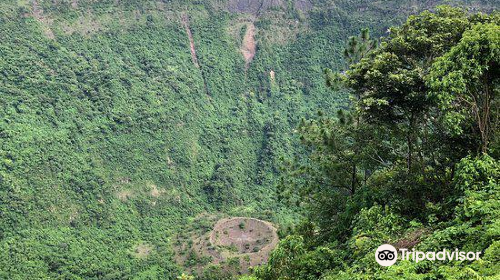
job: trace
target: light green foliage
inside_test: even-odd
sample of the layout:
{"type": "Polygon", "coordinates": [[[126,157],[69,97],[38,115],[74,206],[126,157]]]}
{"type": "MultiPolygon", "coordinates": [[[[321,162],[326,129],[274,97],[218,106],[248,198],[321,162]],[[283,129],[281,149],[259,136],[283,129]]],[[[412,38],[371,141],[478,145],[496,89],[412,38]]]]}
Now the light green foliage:
{"type": "Polygon", "coordinates": [[[179,280],[193,280],[194,278],[194,277],[183,273],[184,274],[182,274],[176,278],[179,280]]]}
{"type": "Polygon", "coordinates": [[[459,247],[464,247],[471,250],[483,251],[490,245],[493,240],[497,240],[500,236],[499,226],[500,208],[499,197],[500,193],[499,176],[499,162],[486,155],[480,158],[466,158],[461,161],[457,167],[457,172],[453,182],[456,188],[463,190],[463,195],[458,199],[462,202],[455,210],[455,226],[439,231],[435,232],[435,242],[430,247],[444,246],[459,247]]]}
{"type": "Polygon", "coordinates": [[[490,23],[478,23],[464,33],[459,43],[446,54],[434,63],[430,76],[429,83],[435,92],[435,96],[439,101],[442,109],[446,110],[446,119],[452,129],[459,132],[463,131],[463,123],[473,122],[473,128],[479,131],[482,143],[481,151],[486,152],[490,142],[496,143],[492,136],[498,127],[498,105],[498,99],[500,84],[500,41],[500,22],[498,18],[490,23]]]}
{"type": "Polygon", "coordinates": [[[500,211],[498,161],[486,156],[480,158],[466,158],[459,163],[454,181],[456,187],[465,189],[463,201],[457,205],[454,219],[450,221],[441,221],[437,224],[429,225],[429,229],[436,229],[430,234],[424,233],[416,249],[436,251],[445,248],[459,248],[465,251],[483,252],[481,259],[472,263],[455,261],[446,263],[424,261],[419,263],[407,261],[398,261],[396,265],[388,268],[382,267],[376,263],[373,255],[376,248],[382,243],[394,243],[400,240],[410,239],[415,230],[414,226],[420,227],[422,225],[407,222],[396,214],[379,206],[361,210],[353,222],[353,231],[348,246],[342,254],[332,254],[335,245],[324,248],[319,246],[316,250],[306,249],[301,236],[291,236],[281,242],[279,247],[274,251],[268,265],[257,270],[255,274],[260,279],[400,279],[427,279],[435,277],[447,279],[496,279],[500,274],[498,263],[498,240],[500,232],[498,225],[500,211]],[[331,252],[327,262],[321,266],[324,255],[317,255],[322,249],[331,252]],[[343,255],[349,260],[344,262],[345,258],[337,258],[343,255]],[[306,262],[311,256],[314,262],[306,262]]]}
{"type": "Polygon", "coordinates": [[[268,265],[256,269],[255,274],[259,279],[305,279],[309,280],[318,279],[322,273],[330,267],[340,264],[342,259],[340,252],[322,246],[310,251],[306,251],[306,246],[302,237],[298,236],[290,235],[280,242],[277,248],[273,251],[268,265]]]}

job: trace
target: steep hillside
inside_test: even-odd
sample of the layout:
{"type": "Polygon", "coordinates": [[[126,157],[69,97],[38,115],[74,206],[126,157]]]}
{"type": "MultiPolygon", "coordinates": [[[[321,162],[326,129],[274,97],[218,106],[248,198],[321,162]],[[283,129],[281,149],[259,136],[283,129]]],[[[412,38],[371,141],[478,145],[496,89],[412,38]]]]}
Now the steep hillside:
{"type": "MultiPolygon", "coordinates": [[[[0,246],[0,279],[175,279],[183,269],[174,263],[171,237],[198,214],[205,212],[261,218],[283,226],[295,217],[294,212],[275,201],[275,189],[280,159],[297,153],[298,142],[294,133],[300,118],[314,115],[319,110],[330,113],[348,104],[346,95],[328,91],[323,79],[323,68],[343,69],[342,52],[345,39],[363,27],[371,27],[377,36],[383,35],[389,26],[403,20],[407,15],[435,5],[440,1],[409,1],[244,0],[152,1],[144,0],[7,0],[0,3],[0,246]]],[[[492,9],[494,2],[470,1],[469,5],[477,9],[492,9]]]]}

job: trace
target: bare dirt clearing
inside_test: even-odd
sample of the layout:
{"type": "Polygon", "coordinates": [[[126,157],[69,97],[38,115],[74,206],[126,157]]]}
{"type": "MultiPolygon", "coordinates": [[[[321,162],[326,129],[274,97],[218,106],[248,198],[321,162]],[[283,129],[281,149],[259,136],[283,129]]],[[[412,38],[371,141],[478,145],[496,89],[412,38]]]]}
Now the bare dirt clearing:
{"type": "Polygon", "coordinates": [[[55,39],[55,35],[50,27],[53,21],[53,20],[45,15],[43,10],[40,6],[37,0],[32,1],[32,15],[37,21],[41,23],[43,31],[46,36],[51,39],[55,39]]]}
{"type": "Polygon", "coordinates": [[[249,65],[255,56],[257,47],[257,43],[255,40],[255,34],[256,30],[254,25],[252,22],[247,24],[247,27],[246,32],[243,39],[241,47],[241,51],[244,57],[246,65],[247,69],[249,65]]]}
{"type": "Polygon", "coordinates": [[[216,218],[212,216],[212,220],[208,223],[215,224],[212,229],[207,227],[205,219],[205,225],[198,225],[196,229],[192,229],[190,233],[178,236],[175,248],[177,261],[182,265],[192,271],[202,272],[205,266],[212,264],[219,265],[223,270],[230,271],[234,273],[244,273],[248,271],[249,267],[260,265],[267,262],[270,253],[276,246],[279,240],[276,229],[271,223],[253,218],[240,217],[224,218],[219,220],[215,223],[216,218]]]}
{"type": "Polygon", "coordinates": [[[192,58],[192,60],[195,66],[198,68],[200,67],[199,65],[197,56],[196,51],[195,44],[191,29],[190,28],[189,21],[189,17],[187,14],[183,14],[181,17],[181,22],[184,27],[189,40],[190,46],[190,50],[192,58]]]}
{"type": "Polygon", "coordinates": [[[225,247],[236,247],[238,254],[259,253],[263,250],[275,248],[274,247],[273,241],[277,241],[277,237],[276,230],[273,225],[267,222],[251,218],[231,218],[227,219],[223,219],[218,221],[210,235],[210,242],[216,246],[225,247]]]}

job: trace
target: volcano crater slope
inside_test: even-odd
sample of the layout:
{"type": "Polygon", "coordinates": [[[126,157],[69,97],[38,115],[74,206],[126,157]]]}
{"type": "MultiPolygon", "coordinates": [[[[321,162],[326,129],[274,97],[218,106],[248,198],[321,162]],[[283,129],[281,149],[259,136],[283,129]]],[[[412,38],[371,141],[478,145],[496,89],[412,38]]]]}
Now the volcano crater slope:
{"type": "Polygon", "coordinates": [[[210,243],[217,247],[232,247],[232,253],[241,254],[255,255],[264,251],[268,252],[276,246],[278,241],[276,230],[272,224],[264,221],[252,218],[247,218],[235,217],[234,218],[220,219],[216,224],[210,235],[210,243]]]}
{"type": "Polygon", "coordinates": [[[178,247],[176,251],[186,257],[177,259],[186,266],[189,262],[189,254],[199,260],[210,260],[205,262],[199,262],[195,265],[188,268],[192,271],[202,272],[203,268],[210,264],[219,265],[223,270],[230,271],[234,273],[246,273],[250,267],[267,263],[270,252],[275,248],[279,241],[277,230],[271,223],[261,220],[253,218],[241,217],[232,217],[218,220],[210,231],[191,237],[190,246],[182,245],[178,247]]]}

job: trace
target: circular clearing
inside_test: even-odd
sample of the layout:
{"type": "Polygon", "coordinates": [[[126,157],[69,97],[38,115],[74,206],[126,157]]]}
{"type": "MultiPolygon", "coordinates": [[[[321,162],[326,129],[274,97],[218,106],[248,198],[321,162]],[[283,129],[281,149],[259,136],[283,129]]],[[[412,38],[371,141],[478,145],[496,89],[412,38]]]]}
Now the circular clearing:
{"type": "Polygon", "coordinates": [[[216,246],[227,248],[234,254],[239,255],[243,254],[247,255],[258,254],[264,256],[276,246],[278,242],[278,237],[276,229],[271,223],[252,218],[238,217],[231,218],[223,219],[218,221],[210,235],[210,243],[216,246]]]}

